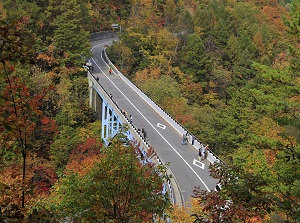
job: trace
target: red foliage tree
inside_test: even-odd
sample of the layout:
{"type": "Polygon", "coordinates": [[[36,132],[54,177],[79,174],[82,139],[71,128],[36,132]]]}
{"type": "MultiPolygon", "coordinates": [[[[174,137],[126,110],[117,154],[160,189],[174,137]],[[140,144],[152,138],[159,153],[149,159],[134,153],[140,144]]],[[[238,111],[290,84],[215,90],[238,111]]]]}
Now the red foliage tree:
{"type": "Polygon", "coordinates": [[[24,82],[18,77],[9,75],[13,72],[14,67],[7,63],[4,66],[6,73],[6,79],[7,85],[3,92],[4,104],[0,108],[0,115],[2,116],[3,120],[2,119],[3,124],[0,129],[0,133],[3,140],[6,144],[5,147],[12,150],[17,154],[21,154],[22,158],[22,168],[23,172],[22,177],[22,207],[24,207],[25,201],[25,189],[24,189],[26,170],[26,158],[29,148],[32,148],[35,128],[38,121],[42,116],[42,111],[40,110],[41,102],[42,98],[45,96],[47,89],[45,89],[41,92],[33,94],[31,94],[28,88],[24,82]]]}
{"type": "Polygon", "coordinates": [[[48,151],[49,153],[50,146],[53,140],[53,138],[57,133],[58,135],[58,126],[55,120],[53,120],[46,116],[42,116],[36,124],[36,127],[34,131],[34,145],[35,143],[34,151],[38,156],[46,159],[50,159],[48,151]]]}
{"type": "Polygon", "coordinates": [[[69,161],[66,167],[67,170],[71,170],[82,175],[86,174],[93,166],[95,161],[99,158],[100,154],[100,148],[102,148],[102,143],[97,141],[97,139],[93,138],[89,138],[84,143],[79,145],[74,149],[71,152],[69,159],[69,161]]]}

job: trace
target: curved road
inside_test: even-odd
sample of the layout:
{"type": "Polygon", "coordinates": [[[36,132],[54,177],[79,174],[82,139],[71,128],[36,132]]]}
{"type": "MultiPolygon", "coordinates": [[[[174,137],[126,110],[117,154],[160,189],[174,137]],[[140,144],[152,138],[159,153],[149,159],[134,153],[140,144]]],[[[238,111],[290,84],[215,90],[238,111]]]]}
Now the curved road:
{"type": "Polygon", "coordinates": [[[213,190],[217,184],[217,180],[210,177],[208,170],[209,161],[205,160],[200,163],[197,156],[198,152],[190,145],[181,145],[182,136],[175,130],[157,113],[114,72],[111,76],[109,73],[109,65],[103,60],[101,52],[106,46],[112,44],[113,39],[107,39],[93,42],[91,51],[93,55],[92,61],[93,63],[93,72],[94,76],[99,78],[99,82],[105,89],[108,93],[113,95],[113,99],[117,102],[119,107],[122,109],[124,108],[127,113],[133,117],[133,124],[138,128],[144,128],[147,132],[147,141],[156,151],[161,160],[165,163],[169,163],[169,167],[173,175],[176,180],[182,195],[183,203],[193,196],[193,190],[195,187],[200,185],[201,189],[208,190],[213,190]]]}

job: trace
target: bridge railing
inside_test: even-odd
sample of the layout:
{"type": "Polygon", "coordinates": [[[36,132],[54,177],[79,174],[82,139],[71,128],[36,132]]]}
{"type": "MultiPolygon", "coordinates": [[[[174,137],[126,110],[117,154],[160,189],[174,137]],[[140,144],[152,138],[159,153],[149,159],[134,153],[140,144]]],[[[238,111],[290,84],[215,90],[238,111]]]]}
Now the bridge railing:
{"type": "MultiPolygon", "coordinates": [[[[151,146],[141,134],[136,127],[132,124],[127,116],[123,114],[122,110],[121,109],[118,105],[104,88],[98,81],[96,77],[89,71],[87,71],[88,76],[90,81],[95,85],[97,85],[97,89],[100,91],[102,96],[105,97],[105,100],[110,102],[111,105],[120,118],[122,122],[128,124],[128,126],[130,126],[133,131],[131,131],[132,137],[134,138],[133,141],[140,142],[142,149],[148,151],[151,147],[151,146]]],[[[175,203],[179,205],[183,206],[183,200],[182,196],[180,192],[179,186],[174,177],[167,177],[168,181],[167,179],[166,183],[169,194],[169,197],[172,203],[175,203]],[[176,185],[176,187],[175,188],[171,185],[176,185]]],[[[154,163],[158,164],[163,165],[166,163],[158,157],[160,156],[158,156],[155,151],[154,158],[155,158],[154,163]]],[[[175,176],[170,172],[172,171],[168,168],[167,172],[168,176],[175,176]]]]}
{"type": "Polygon", "coordinates": [[[95,41],[104,39],[117,38],[117,32],[113,31],[102,31],[100,32],[92,33],[90,39],[90,41],[95,41]]]}
{"type": "MultiPolygon", "coordinates": [[[[110,60],[107,55],[105,49],[103,52],[103,56],[109,65],[122,80],[133,89],[136,93],[158,113],[164,119],[178,132],[181,136],[187,132],[189,131],[183,127],[183,126],[174,119],[165,111],[160,107],[151,99],[127,78],[118,70],[110,60]]],[[[225,163],[214,153],[209,148],[208,153],[207,160],[212,164],[221,162],[225,163]]],[[[195,150],[198,150],[200,146],[201,141],[196,138],[193,146],[195,150]]]]}

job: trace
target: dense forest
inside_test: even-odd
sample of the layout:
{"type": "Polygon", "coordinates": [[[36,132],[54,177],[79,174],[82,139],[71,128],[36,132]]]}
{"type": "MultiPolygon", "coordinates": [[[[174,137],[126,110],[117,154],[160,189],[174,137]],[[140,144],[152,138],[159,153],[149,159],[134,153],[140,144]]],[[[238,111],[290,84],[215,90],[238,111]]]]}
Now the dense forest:
{"type": "Polygon", "coordinates": [[[245,222],[280,222],[296,223],[300,221],[300,0],[74,0],[1,0],[0,5],[0,161],[0,222],[166,222],[245,222]],[[88,105],[88,86],[86,74],[82,67],[86,59],[90,57],[90,41],[91,33],[111,30],[111,23],[117,23],[123,27],[118,40],[106,51],[118,69],[174,118],[199,139],[210,144],[210,149],[225,161],[211,167],[211,174],[222,183],[222,191],[205,192],[195,184],[194,196],[184,208],[170,204],[167,194],[162,193],[163,176],[167,167],[139,162],[139,148],[133,145],[125,146],[119,141],[123,136],[121,131],[106,149],[101,138],[101,123],[88,105]]]}

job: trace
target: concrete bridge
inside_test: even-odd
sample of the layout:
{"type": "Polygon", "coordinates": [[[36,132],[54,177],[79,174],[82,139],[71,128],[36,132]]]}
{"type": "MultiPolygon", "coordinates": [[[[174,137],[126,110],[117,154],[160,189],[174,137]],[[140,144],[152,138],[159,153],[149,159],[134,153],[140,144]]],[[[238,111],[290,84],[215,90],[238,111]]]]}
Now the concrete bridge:
{"type": "Polygon", "coordinates": [[[186,145],[182,145],[182,135],[186,133],[185,129],[157,105],[123,75],[110,61],[105,52],[106,47],[112,44],[115,38],[93,41],[91,51],[93,55],[91,59],[93,66],[93,71],[88,73],[89,86],[90,92],[90,104],[98,114],[98,118],[102,120],[102,137],[105,142],[109,144],[109,139],[113,138],[120,129],[127,125],[126,135],[129,139],[140,143],[141,147],[146,151],[150,146],[155,149],[157,155],[155,161],[161,163],[169,163],[169,173],[173,176],[167,186],[169,191],[172,202],[183,206],[193,194],[193,189],[199,186],[203,189],[208,191],[215,190],[217,184],[217,180],[210,177],[208,168],[211,163],[219,162],[217,157],[209,151],[207,159],[200,162],[198,159],[198,153],[199,143],[196,138],[193,146],[190,142],[186,145]],[[140,129],[144,129],[147,133],[146,139],[142,137],[140,129]],[[111,66],[113,72],[109,72],[111,66]]]}

